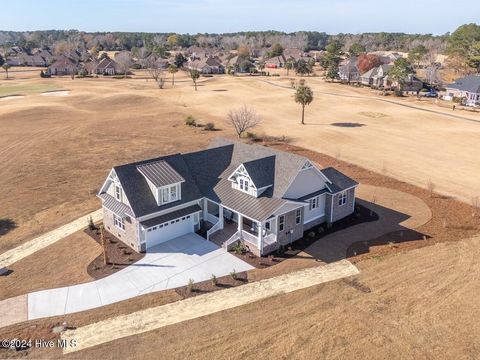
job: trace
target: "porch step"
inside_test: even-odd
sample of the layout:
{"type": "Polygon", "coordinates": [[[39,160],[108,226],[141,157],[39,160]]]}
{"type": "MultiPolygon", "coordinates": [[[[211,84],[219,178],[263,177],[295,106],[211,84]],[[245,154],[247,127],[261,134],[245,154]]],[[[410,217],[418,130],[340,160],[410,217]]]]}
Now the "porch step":
{"type": "Polygon", "coordinates": [[[223,248],[223,244],[233,235],[234,235],[237,230],[237,228],[236,224],[233,226],[225,226],[224,229],[219,230],[214,233],[210,236],[210,241],[223,248]]]}

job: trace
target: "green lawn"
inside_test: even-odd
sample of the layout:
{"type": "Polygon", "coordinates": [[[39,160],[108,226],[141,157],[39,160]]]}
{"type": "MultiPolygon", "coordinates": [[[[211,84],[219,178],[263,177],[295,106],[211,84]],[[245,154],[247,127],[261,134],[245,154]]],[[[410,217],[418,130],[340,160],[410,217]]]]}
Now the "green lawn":
{"type": "Polygon", "coordinates": [[[18,85],[0,84],[0,97],[11,95],[23,95],[33,93],[39,93],[56,90],[64,90],[52,84],[51,85],[47,84],[27,85],[18,85]]]}

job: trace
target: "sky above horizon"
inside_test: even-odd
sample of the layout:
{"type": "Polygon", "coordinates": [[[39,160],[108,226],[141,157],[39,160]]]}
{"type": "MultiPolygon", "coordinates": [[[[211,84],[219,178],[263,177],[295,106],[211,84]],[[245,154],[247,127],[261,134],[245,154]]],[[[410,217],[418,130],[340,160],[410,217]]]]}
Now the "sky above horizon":
{"type": "Polygon", "coordinates": [[[371,0],[265,0],[261,1],[247,0],[240,1],[186,0],[182,1],[164,0],[64,0],[24,0],[22,1],[6,1],[0,8],[3,15],[0,24],[0,30],[20,31],[31,30],[62,30],[75,29],[89,32],[106,31],[199,33],[223,33],[245,31],[275,30],[289,32],[304,30],[325,32],[330,34],[345,33],[384,32],[429,33],[438,35],[454,31],[459,25],[480,21],[480,2],[476,0],[458,0],[454,2],[444,0],[430,1],[406,0],[402,1],[382,2],[371,0]]]}

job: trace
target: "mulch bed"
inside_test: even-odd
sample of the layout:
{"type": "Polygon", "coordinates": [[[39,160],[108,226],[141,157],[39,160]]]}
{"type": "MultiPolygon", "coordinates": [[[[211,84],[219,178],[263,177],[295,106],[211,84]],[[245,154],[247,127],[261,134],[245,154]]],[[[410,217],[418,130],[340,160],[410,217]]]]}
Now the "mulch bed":
{"type": "Polygon", "coordinates": [[[330,226],[323,224],[316,226],[311,229],[307,230],[302,238],[264,257],[259,257],[249,252],[240,255],[233,250],[228,251],[233,255],[253,266],[260,269],[269,267],[290,258],[294,257],[318,240],[328,235],[355,225],[378,220],[378,215],[367,208],[359,204],[356,204],[354,213],[334,223],[330,226]]]}
{"type": "MultiPolygon", "coordinates": [[[[93,279],[100,279],[110,275],[123,269],[135,262],[143,258],[146,254],[142,253],[138,253],[126,245],[121,241],[105,230],[104,234],[107,247],[108,264],[104,265],[104,260],[103,253],[93,260],[87,267],[87,272],[93,279]]],[[[93,230],[89,228],[85,229],[84,232],[91,237],[101,246],[100,233],[98,225],[97,228],[93,230]]]]}
{"type": "Polygon", "coordinates": [[[459,201],[454,198],[435,194],[431,196],[428,190],[366,169],[321,153],[277,141],[264,144],[273,148],[297,154],[308,158],[324,167],[332,166],[363,184],[390,188],[414,195],[423,200],[432,211],[432,219],[428,222],[411,232],[404,232],[402,236],[397,232],[391,233],[369,241],[352,244],[348,250],[348,255],[354,263],[364,259],[399,252],[431,245],[441,242],[454,241],[472,237],[480,232],[480,214],[472,216],[475,212],[471,205],[459,201]]]}
{"type": "Polygon", "coordinates": [[[238,286],[248,283],[248,279],[247,272],[241,272],[237,273],[235,279],[230,275],[225,276],[216,278],[216,284],[214,284],[212,280],[207,280],[202,282],[194,283],[190,288],[188,285],[174,289],[182,298],[194,297],[202,294],[209,293],[215,291],[238,286]]]}

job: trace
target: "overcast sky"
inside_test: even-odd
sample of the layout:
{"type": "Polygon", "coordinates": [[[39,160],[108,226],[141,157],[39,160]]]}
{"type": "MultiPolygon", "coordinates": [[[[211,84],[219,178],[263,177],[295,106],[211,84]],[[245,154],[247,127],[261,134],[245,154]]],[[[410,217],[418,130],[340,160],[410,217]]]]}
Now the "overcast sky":
{"type": "Polygon", "coordinates": [[[329,33],[394,32],[443,34],[455,30],[460,24],[480,21],[480,0],[414,0],[393,1],[355,0],[223,0],[219,1],[207,0],[16,0],[5,0],[0,7],[1,16],[0,30],[30,30],[75,29],[91,32],[98,31],[110,31],[200,33],[218,33],[244,31],[273,30],[292,32],[300,30],[321,31],[329,33]]]}

